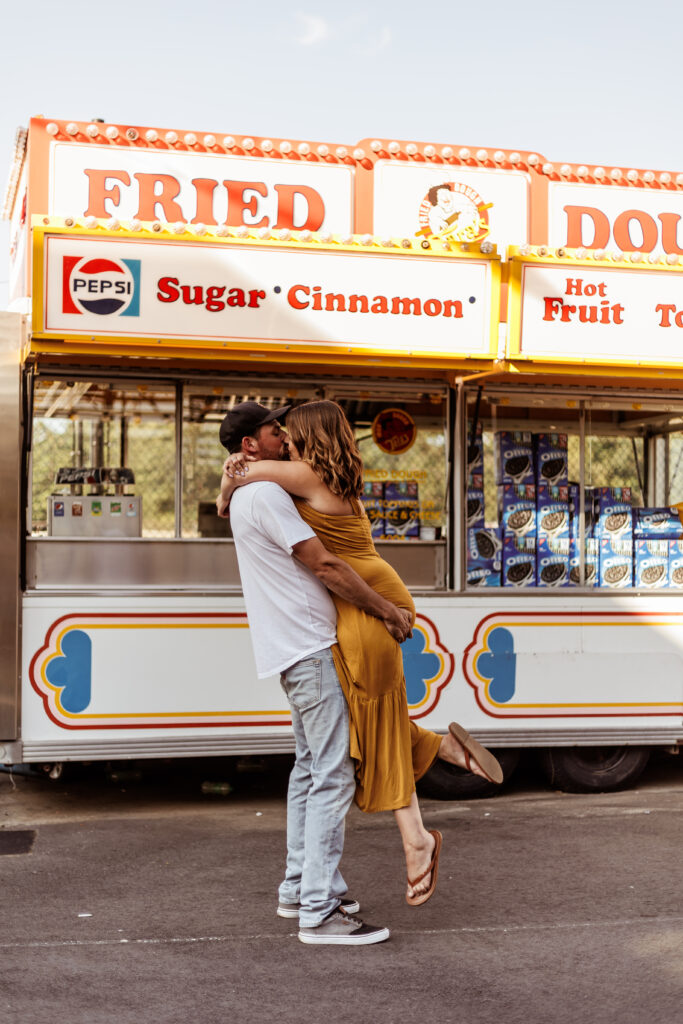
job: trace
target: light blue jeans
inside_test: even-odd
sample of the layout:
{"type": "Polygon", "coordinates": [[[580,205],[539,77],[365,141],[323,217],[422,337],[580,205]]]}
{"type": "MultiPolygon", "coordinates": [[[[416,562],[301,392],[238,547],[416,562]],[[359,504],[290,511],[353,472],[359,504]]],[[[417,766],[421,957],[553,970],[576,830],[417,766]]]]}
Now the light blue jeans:
{"type": "Polygon", "coordinates": [[[303,659],[282,673],[280,681],[290,704],[296,747],[296,760],[289,779],[287,810],[287,852],[286,875],[279,889],[279,901],[285,903],[300,903],[300,927],[317,927],[338,905],[347,888],[339,869],[343,849],[345,818],[353,798],[355,788],[354,765],[349,753],[349,731],[348,710],[329,647],[303,659]]]}

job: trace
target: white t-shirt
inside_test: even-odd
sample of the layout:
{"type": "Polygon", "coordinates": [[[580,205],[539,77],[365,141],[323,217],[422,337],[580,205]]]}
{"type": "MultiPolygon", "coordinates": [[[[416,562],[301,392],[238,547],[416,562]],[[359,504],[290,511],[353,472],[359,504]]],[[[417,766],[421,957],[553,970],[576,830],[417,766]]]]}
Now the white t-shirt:
{"type": "Polygon", "coordinates": [[[236,489],[230,504],[230,517],[251,633],[258,676],[263,678],[283,671],[306,656],[329,647],[336,642],[336,609],[328,591],[315,575],[292,555],[293,546],[316,535],[300,516],[290,496],[278,484],[261,481],[236,489]]]}

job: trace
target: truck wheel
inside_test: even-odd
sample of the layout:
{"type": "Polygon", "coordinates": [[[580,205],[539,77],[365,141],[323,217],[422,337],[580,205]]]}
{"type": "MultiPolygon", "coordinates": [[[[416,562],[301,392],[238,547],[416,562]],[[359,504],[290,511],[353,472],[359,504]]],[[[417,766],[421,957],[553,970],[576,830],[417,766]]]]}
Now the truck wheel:
{"type": "Polygon", "coordinates": [[[541,766],[552,787],[568,792],[603,792],[627,787],[638,779],[649,760],[650,749],[646,747],[621,746],[609,747],[551,748],[540,752],[541,766]]]}
{"type": "MultiPolygon", "coordinates": [[[[461,800],[497,795],[502,787],[444,761],[438,758],[417,784],[417,791],[421,797],[440,800],[461,800]]],[[[520,750],[505,748],[492,751],[500,763],[504,773],[504,785],[515,770],[520,756],[520,750]]]]}

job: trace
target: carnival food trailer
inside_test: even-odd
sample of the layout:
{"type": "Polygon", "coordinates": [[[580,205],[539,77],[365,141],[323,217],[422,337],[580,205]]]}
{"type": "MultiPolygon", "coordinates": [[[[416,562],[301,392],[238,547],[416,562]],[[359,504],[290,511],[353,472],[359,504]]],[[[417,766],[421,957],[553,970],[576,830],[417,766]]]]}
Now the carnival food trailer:
{"type": "MultiPolygon", "coordinates": [[[[249,398],[274,407],[325,397],[341,402],[353,426],[364,461],[364,501],[378,548],[409,584],[417,605],[417,628],[402,649],[411,717],[439,731],[455,717],[499,754],[508,775],[523,748],[535,748],[554,785],[604,789],[636,779],[653,748],[676,749],[683,735],[683,626],[678,591],[683,585],[683,371],[675,337],[683,322],[683,286],[675,236],[680,180],[671,174],[550,164],[537,155],[373,140],[349,147],[34,119],[18,145],[6,206],[12,222],[11,311],[0,314],[0,461],[4,499],[0,514],[4,598],[0,626],[0,749],[5,764],[276,753],[293,750],[289,716],[276,679],[257,681],[229,524],[213,514],[222,460],[217,427],[230,406],[249,398]]],[[[476,791],[480,781],[439,767],[424,780],[428,793],[446,796],[476,791]]]]}

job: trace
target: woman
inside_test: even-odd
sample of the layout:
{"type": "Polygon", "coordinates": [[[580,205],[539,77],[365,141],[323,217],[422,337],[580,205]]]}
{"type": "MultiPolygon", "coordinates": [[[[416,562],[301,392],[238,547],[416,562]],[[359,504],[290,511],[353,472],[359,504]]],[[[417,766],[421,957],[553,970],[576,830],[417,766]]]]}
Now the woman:
{"type": "MultiPolygon", "coordinates": [[[[442,834],[424,829],[414,786],[438,756],[499,784],[503,774],[496,759],[454,722],[445,737],[417,726],[409,719],[401,650],[380,621],[333,594],[336,607],[338,647],[333,648],[336,669],[350,710],[350,752],[356,763],[356,804],[367,812],[393,809],[403,842],[408,875],[407,902],[415,907],[431,897],[436,881],[442,834]]],[[[377,554],[371,536],[370,525],[360,500],[363,464],[353,434],[342,408],[332,401],[315,401],[292,409],[287,416],[290,462],[263,460],[247,464],[247,457],[239,453],[227,457],[220,496],[228,502],[235,487],[263,479],[277,483],[294,496],[298,511],[328,549],[347,562],[375,591],[416,617],[413,601],[397,573],[377,554]]]]}

